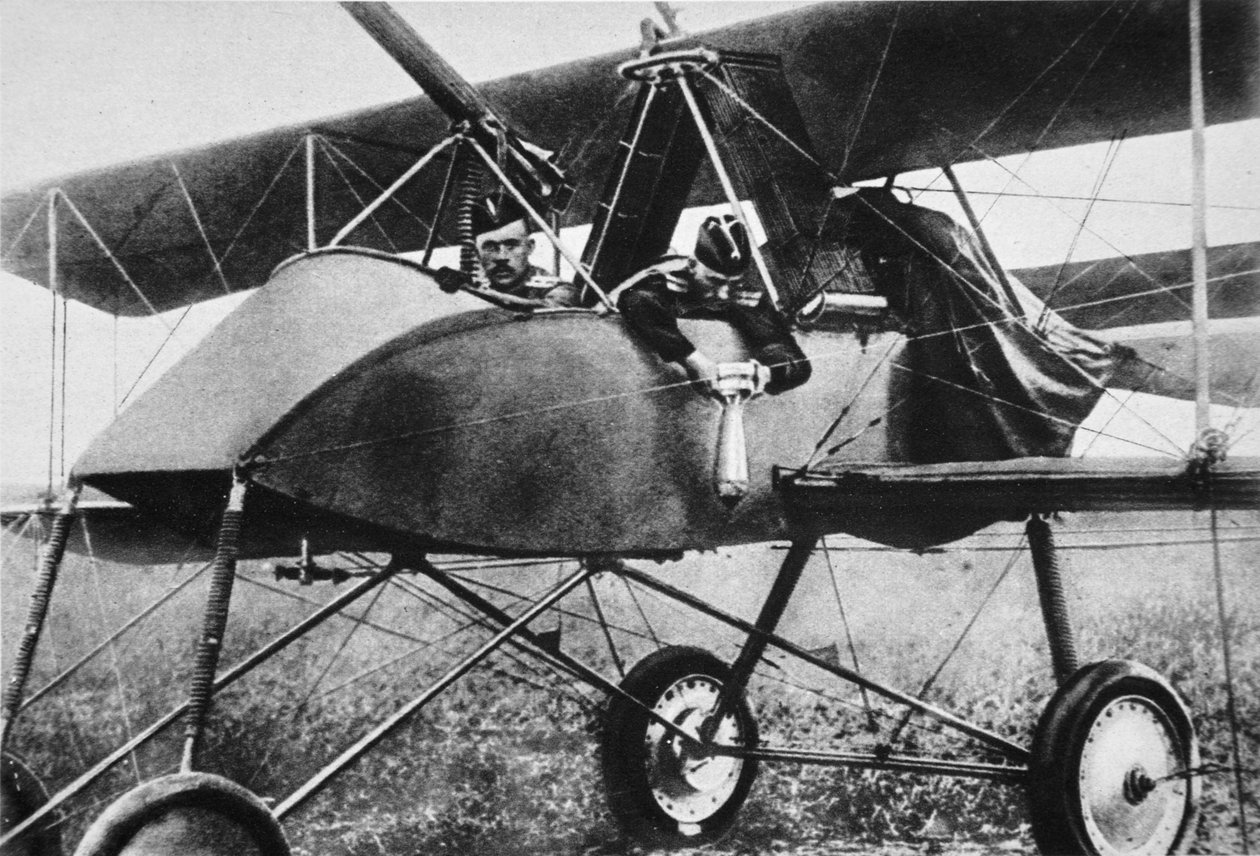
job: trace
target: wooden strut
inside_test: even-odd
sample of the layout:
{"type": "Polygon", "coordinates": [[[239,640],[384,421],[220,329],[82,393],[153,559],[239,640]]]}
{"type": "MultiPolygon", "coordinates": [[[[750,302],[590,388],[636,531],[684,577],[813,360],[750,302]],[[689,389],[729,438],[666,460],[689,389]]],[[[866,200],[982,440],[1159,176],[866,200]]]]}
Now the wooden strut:
{"type": "Polygon", "coordinates": [[[19,643],[13,670],[4,690],[0,726],[0,747],[7,748],[11,729],[21,709],[25,690],[41,634],[46,622],[49,607],[72,524],[76,516],[80,487],[75,486],[67,490],[61,509],[57,512],[51,524],[49,534],[40,551],[40,559],[35,586],[31,594],[23,635],[19,643]]]}

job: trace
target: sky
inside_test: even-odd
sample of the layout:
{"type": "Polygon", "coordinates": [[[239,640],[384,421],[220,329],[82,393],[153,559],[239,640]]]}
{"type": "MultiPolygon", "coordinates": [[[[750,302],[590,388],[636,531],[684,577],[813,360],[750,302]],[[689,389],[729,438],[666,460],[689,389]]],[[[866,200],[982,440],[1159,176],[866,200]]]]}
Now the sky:
{"type": "MultiPolygon", "coordinates": [[[[6,0],[0,20],[0,187],[7,190],[78,171],[414,96],[416,87],[335,3],[49,2],[6,0]]],[[[1145,205],[1005,198],[989,212],[990,196],[975,197],[998,255],[1010,267],[1082,259],[1189,246],[1189,137],[1183,134],[1127,141],[1106,175],[1102,196],[1165,204],[1145,205]],[[1077,223],[1089,211],[1085,230],[1077,223]]],[[[400,3],[402,14],[467,78],[478,81],[636,45],[639,19],[656,16],[651,3],[425,3],[400,3]]],[[[62,471],[113,413],[212,327],[240,298],[227,298],[194,308],[166,347],[167,327],[148,319],[117,321],[80,306],[70,308],[65,455],[52,469],[62,471]]],[[[0,481],[41,480],[49,470],[51,302],[45,290],[0,273],[0,481]]],[[[1209,131],[1209,243],[1260,240],[1260,184],[1254,152],[1260,151],[1260,121],[1209,131]]],[[[958,169],[969,189],[997,191],[1008,185],[1009,169],[1019,168],[1021,178],[1008,190],[1088,196],[1104,171],[1104,145],[1040,156],[958,169]]],[[[711,2],[676,2],[681,27],[696,32],[802,4],[711,2]]],[[[1172,436],[1191,438],[1186,408],[1137,399],[1144,414],[1134,425],[1154,419],[1172,436]]],[[[932,187],[921,200],[956,212],[937,176],[903,175],[904,183],[932,187]]]]}

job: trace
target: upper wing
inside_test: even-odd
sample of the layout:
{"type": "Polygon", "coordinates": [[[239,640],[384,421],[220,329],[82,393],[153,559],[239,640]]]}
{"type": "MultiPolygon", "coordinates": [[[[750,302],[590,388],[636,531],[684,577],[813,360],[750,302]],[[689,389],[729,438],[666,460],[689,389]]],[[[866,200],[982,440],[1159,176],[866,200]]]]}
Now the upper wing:
{"type": "MultiPolygon", "coordinates": [[[[1187,24],[1185,10],[1178,3],[1031,2],[847,3],[808,8],[723,28],[697,38],[714,47],[779,55],[816,149],[831,170],[849,181],[960,161],[1107,139],[1124,130],[1130,136],[1178,130],[1187,126],[1187,24]]],[[[260,285],[276,263],[308,246],[303,139],[316,133],[315,240],[324,242],[447,130],[448,121],[429,100],[421,98],[72,177],[8,196],[3,200],[4,268],[47,285],[47,229],[33,227],[52,187],[65,194],[58,208],[58,285],[64,294],[113,313],[138,315],[260,285]]],[[[589,222],[620,131],[627,87],[614,68],[634,54],[629,50],[488,83],[482,91],[526,137],[559,153],[579,191],[565,213],[566,225],[589,222]]],[[[1208,121],[1225,122],[1256,115],[1260,51],[1255,6],[1248,0],[1214,0],[1203,5],[1208,121]]],[[[354,244],[401,252],[420,248],[443,178],[441,168],[428,171],[348,238],[354,244]]],[[[693,189],[691,205],[721,199],[715,180],[702,176],[693,189]]]]}

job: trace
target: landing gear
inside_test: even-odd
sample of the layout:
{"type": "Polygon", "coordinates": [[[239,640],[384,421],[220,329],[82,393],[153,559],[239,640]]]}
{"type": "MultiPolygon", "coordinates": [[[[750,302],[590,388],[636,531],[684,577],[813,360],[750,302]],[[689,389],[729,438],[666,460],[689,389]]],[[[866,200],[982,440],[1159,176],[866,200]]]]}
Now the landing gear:
{"type": "MultiPolygon", "coordinates": [[[[756,761],[709,754],[653,721],[641,707],[615,696],[610,703],[601,742],[602,768],[611,811],[628,835],[665,844],[698,844],[718,839],[730,828],[758,773],[756,761]]],[[[716,725],[707,721],[715,709],[723,684],[729,680],[730,669],[707,651],[691,647],[669,647],[656,652],[633,667],[620,686],[660,716],[697,738],[704,730],[719,745],[753,747],[757,744],[757,727],[742,693],[716,725]]]]}
{"type": "Polygon", "coordinates": [[[1198,788],[1193,772],[1200,760],[1190,715],[1172,687],[1153,670],[1132,661],[1110,660],[1083,667],[1056,693],[1038,723],[1029,773],[1029,804],[1034,838],[1043,854],[1166,854],[1183,852],[1193,837],[1198,788]]]}

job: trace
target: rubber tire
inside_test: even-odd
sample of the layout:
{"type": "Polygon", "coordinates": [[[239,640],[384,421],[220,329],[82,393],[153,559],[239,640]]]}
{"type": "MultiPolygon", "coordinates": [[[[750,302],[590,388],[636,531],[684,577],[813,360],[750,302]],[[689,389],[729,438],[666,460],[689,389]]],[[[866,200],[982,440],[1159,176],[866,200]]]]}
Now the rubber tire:
{"type": "MultiPolygon", "coordinates": [[[[601,767],[609,808],[622,830],[632,838],[656,846],[696,846],[718,840],[729,831],[756,778],[758,766],[755,760],[743,760],[734,789],[715,812],[696,824],[684,824],[667,814],[654,798],[648,776],[649,757],[644,737],[650,721],[644,709],[615,695],[609,703],[600,742],[601,767]]],[[[677,682],[690,676],[705,676],[722,685],[729,679],[730,669],[711,653],[696,647],[676,646],[662,649],[643,659],[623,679],[620,688],[652,709],[665,691],[677,682]]],[[[734,711],[744,746],[754,749],[758,742],[757,726],[745,699],[742,694],[734,711]]]]}
{"type": "MultiPolygon", "coordinates": [[[[237,838],[248,842],[251,851],[263,856],[290,856],[290,849],[281,826],[264,803],[247,789],[223,777],[206,773],[194,772],[167,775],[144,783],[129,791],[109,806],[91,825],[75,852],[75,856],[121,856],[136,851],[153,853],[153,842],[148,839],[151,834],[173,819],[189,816],[197,825],[214,824],[208,831],[218,830],[223,837],[218,840],[202,837],[197,842],[199,851],[240,853],[237,838]]],[[[164,847],[161,852],[169,853],[172,848],[164,847]]]]}
{"type": "MultiPolygon", "coordinates": [[[[1124,696],[1136,696],[1156,707],[1172,730],[1180,768],[1191,769],[1199,765],[1199,752],[1189,712],[1174,689],[1155,671],[1135,661],[1109,660],[1081,667],[1055,694],[1041,716],[1035,733],[1028,779],[1028,799],[1032,832],[1040,852],[1047,854],[1101,854],[1115,851],[1104,848],[1105,843],[1092,839],[1082,812],[1079,773],[1084,744],[1094,723],[1107,705],[1124,696]]],[[[1197,776],[1186,779],[1185,809],[1169,853],[1184,853],[1194,837],[1199,787],[1197,776]]]]}
{"type": "MultiPolygon", "coordinates": [[[[46,789],[24,761],[12,752],[5,751],[0,763],[0,832],[6,833],[25,819],[48,800],[46,789]]],[[[60,828],[56,823],[57,816],[55,812],[51,817],[54,822],[52,826],[41,831],[24,833],[22,837],[4,848],[4,856],[62,856],[60,828]]]]}

